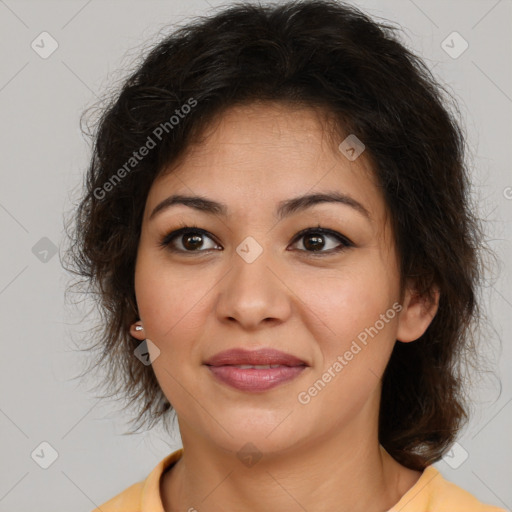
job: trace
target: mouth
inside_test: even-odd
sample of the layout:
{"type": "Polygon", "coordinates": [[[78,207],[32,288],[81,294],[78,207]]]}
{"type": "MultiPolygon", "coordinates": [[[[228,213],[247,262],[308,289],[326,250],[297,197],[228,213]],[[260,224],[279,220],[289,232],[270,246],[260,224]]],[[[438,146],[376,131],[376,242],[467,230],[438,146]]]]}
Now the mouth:
{"type": "Polygon", "coordinates": [[[244,349],[233,349],[216,354],[204,363],[215,379],[233,388],[244,391],[257,392],[266,391],[298,377],[309,365],[298,357],[273,349],[261,349],[254,351],[248,351],[244,349]]]}

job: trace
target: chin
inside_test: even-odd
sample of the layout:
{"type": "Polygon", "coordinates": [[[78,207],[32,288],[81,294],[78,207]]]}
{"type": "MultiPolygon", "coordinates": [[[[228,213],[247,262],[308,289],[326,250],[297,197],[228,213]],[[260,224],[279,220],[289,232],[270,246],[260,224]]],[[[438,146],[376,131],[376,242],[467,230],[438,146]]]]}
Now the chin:
{"type": "Polygon", "coordinates": [[[212,442],[224,450],[240,455],[240,451],[252,451],[263,454],[278,453],[294,447],[305,434],[301,435],[296,429],[297,425],[305,426],[303,422],[288,421],[292,414],[287,418],[290,412],[284,408],[278,411],[267,411],[265,414],[261,413],[241,411],[235,414],[216,417],[217,421],[227,429],[225,430],[215,422],[209,422],[205,435],[212,442]]]}

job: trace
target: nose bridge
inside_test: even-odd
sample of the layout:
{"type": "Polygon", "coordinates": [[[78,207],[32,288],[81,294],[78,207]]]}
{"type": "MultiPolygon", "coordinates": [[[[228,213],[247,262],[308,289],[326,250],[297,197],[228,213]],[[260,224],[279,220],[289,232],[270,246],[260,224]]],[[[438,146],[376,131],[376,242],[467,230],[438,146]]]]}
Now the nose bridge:
{"type": "Polygon", "coordinates": [[[255,238],[248,236],[237,246],[232,258],[232,268],[223,282],[218,303],[218,314],[224,318],[235,319],[246,327],[250,326],[254,327],[264,320],[269,318],[282,320],[290,312],[284,286],[276,276],[276,263],[269,248],[264,248],[255,238]]]}

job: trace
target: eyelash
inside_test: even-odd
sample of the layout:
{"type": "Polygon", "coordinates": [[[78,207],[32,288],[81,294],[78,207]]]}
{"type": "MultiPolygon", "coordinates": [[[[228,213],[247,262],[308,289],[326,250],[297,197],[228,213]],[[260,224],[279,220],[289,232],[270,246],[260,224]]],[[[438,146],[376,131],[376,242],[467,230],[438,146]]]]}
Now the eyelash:
{"type": "MultiPolygon", "coordinates": [[[[349,239],[337,232],[318,225],[316,228],[308,228],[300,231],[294,238],[292,244],[294,244],[306,235],[311,234],[319,234],[325,236],[331,236],[337,239],[341,244],[339,247],[325,251],[311,251],[300,249],[298,250],[314,257],[329,255],[340,252],[355,245],[349,239]]],[[[205,235],[219,245],[209,233],[195,225],[189,225],[181,224],[181,228],[164,235],[159,243],[160,247],[165,248],[171,252],[184,254],[205,253],[216,249],[211,249],[191,251],[172,248],[172,241],[181,235],[190,234],[194,234],[205,235]]]]}

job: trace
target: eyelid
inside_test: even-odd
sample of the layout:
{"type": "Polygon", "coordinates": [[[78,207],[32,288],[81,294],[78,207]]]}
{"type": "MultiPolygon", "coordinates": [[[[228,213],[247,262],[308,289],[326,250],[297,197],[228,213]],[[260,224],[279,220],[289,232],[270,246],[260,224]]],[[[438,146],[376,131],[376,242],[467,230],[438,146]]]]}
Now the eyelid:
{"type": "MultiPolygon", "coordinates": [[[[336,239],[340,242],[341,246],[336,248],[325,251],[309,251],[300,249],[299,252],[305,253],[309,256],[319,256],[332,254],[340,252],[355,245],[351,240],[337,231],[322,227],[319,225],[306,228],[298,232],[292,240],[291,245],[295,245],[300,239],[309,233],[317,233],[323,235],[332,237],[336,239]]],[[[175,249],[170,247],[173,240],[185,233],[197,233],[207,237],[214,241],[217,245],[222,246],[211,233],[195,225],[187,225],[182,223],[180,228],[171,231],[162,237],[159,246],[166,248],[172,252],[183,254],[196,254],[207,253],[213,250],[219,249],[206,249],[194,251],[187,251],[179,249],[175,249]]]]}
{"type": "Polygon", "coordinates": [[[216,244],[220,246],[219,242],[215,238],[212,234],[205,230],[195,225],[186,225],[182,224],[180,228],[169,232],[165,235],[163,237],[159,243],[159,245],[173,252],[181,253],[182,254],[187,253],[191,254],[196,253],[205,253],[214,249],[201,250],[195,251],[185,251],[177,249],[170,248],[172,241],[177,238],[181,235],[189,232],[194,233],[196,232],[213,240],[216,244]]]}
{"type": "MultiPolygon", "coordinates": [[[[323,235],[327,235],[335,238],[342,243],[347,247],[354,247],[355,245],[351,240],[337,231],[322,227],[319,225],[316,227],[312,227],[303,229],[297,233],[293,240],[293,244],[294,243],[305,235],[309,233],[318,233],[323,235]]],[[[329,253],[334,251],[318,251],[318,253],[329,253]]],[[[305,251],[311,254],[315,254],[315,251],[305,251]]]]}

